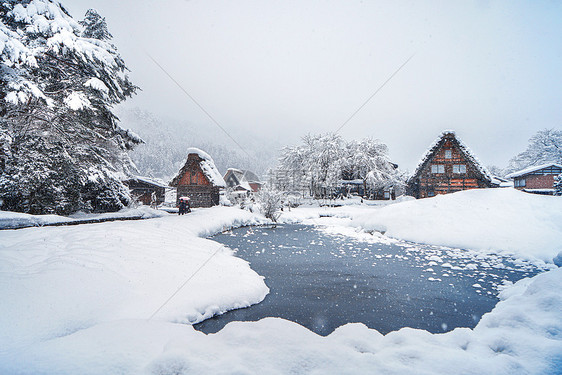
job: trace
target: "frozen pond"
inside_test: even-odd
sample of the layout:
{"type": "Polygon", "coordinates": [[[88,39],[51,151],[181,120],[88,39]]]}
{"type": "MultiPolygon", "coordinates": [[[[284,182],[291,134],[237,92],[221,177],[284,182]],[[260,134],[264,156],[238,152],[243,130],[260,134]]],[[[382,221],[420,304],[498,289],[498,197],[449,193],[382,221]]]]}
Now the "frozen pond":
{"type": "Polygon", "coordinates": [[[358,237],[332,233],[319,227],[300,225],[282,225],[275,228],[243,228],[217,235],[212,238],[236,251],[236,255],[250,262],[253,269],[265,277],[265,281],[271,291],[263,302],[245,309],[234,310],[198,324],[195,328],[206,333],[215,333],[232,321],[255,321],[265,317],[279,317],[296,322],[321,335],[327,335],[341,325],[352,322],[360,322],[384,334],[405,327],[425,329],[433,333],[448,331],[458,327],[474,327],[484,313],[491,311],[497,302],[498,289],[504,284],[534,275],[541,270],[530,264],[504,257],[451,248],[415,244],[367,235],[358,237]]]}

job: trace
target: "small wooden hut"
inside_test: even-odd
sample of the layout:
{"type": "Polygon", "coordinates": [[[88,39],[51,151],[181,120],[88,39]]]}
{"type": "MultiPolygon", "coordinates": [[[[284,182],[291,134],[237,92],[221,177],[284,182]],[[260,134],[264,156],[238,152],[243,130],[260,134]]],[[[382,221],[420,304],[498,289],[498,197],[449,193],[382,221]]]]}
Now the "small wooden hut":
{"type": "Polygon", "coordinates": [[[170,188],[164,184],[166,183],[151,178],[140,176],[136,176],[123,181],[124,184],[129,188],[131,196],[137,201],[146,205],[150,205],[152,202],[152,193],[154,193],[156,198],[155,204],[158,205],[165,201],[165,194],[166,188],[170,188]]]}
{"type": "Polygon", "coordinates": [[[177,176],[171,181],[170,186],[177,188],[177,202],[179,205],[179,197],[185,197],[190,198],[191,207],[210,207],[219,204],[220,192],[226,185],[224,180],[215,165],[213,160],[208,154],[201,150],[196,148],[191,148],[187,150],[188,156],[184,165],[180,170],[177,176]]]}
{"type": "Polygon", "coordinates": [[[553,195],[555,190],[554,187],[554,177],[560,175],[562,172],[562,164],[548,163],[542,165],[534,166],[512,173],[505,177],[508,178],[513,179],[515,188],[526,192],[545,195],[553,195]]]}
{"type": "Polygon", "coordinates": [[[407,193],[417,198],[431,197],[440,194],[445,194],[469,189],[497,187],[493,182],[492,177],[487,170],[478,160],[464,143],[458,139],[453,131],[445,131],[430,147],[419,163],[414,173],[407,183],[407,193]]]}

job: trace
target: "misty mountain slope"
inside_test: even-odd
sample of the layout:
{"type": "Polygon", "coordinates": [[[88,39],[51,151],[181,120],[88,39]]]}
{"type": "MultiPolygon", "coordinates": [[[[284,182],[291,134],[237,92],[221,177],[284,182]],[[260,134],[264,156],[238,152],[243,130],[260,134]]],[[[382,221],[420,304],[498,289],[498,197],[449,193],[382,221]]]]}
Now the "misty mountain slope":
{"type": "Polygon", "coordinates": [[[278,151],[282,146],[276,141],[260,139],[251,134],[234,131],[230,134],[244,149],[242,150],[218,128],[213,125],[199,126],[187,122],[160,118],[154,114],[137,108],[123,109],[118,113],[124,127],[134,130],[145,142],[129,154],[131,158],[138,168],[141,175],[169,180],[177,173],[187,158],[186,150],[190,147],[198,147],[211,155],[219,171],[224,174],[229,167],[252,170],[263,179],[268,168],[273,167],[276,163],[278,151]]]}

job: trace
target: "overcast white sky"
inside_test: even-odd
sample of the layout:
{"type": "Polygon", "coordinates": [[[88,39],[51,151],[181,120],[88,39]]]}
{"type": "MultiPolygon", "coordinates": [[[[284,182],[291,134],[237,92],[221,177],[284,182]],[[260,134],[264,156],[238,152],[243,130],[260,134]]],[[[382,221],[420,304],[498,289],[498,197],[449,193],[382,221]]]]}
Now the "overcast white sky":
{"type": "Polygon", "coordinates": [[[346,139],[369,137],[378,138],[389,145],[392,158],[403,168],[412,170],[424,151],[443,129],[454,129],[485,165],[494,164],[504,167],[512,156],[525,149],[528,140],[537,130],[562,126],[562,2],[558,1],[311,1],[253,1],[177,0],[159,1],[137,0],[62,0],[63,4],[76,19],[82,19],[87,8],[94,8],[106,18],[115,43],[131,71],[130,77],[143,91],[123,105],[142,108],[158,115],[187,120],[215,132],[221,132],[211,122],[147,56],[152,56],[229,131],[247,129],[257,134],[280,138],[294,144],[306,133],[334,131],[414,53],[412,60],[340,131],[346,139]]]}

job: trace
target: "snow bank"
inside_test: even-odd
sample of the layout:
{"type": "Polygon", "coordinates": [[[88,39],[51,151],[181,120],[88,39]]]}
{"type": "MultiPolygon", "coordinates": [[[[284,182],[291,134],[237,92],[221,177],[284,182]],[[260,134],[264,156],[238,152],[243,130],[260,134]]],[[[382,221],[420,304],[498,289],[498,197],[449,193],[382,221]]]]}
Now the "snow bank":
{"type": "MultiPolygon", "coordinates": [[[[0,373],[26,372],[26,364],[33,359],[26,356],[29,347],[57,345],[65,337],[105,322],[112,322],[119,327],[121,320],[140,320],[140,326],[155,314],[153,321],[169,321],[191,324],[235,308],[245,307],[263,300],[269,290],[261,277],[251,270],[247,262],[233,256],[230,250],[215,242],[196,236],[209,234],[234,226],[257,224],[266,222],[263,217],[234,208],[217,207],[210,209],[199,209],[188,215],[180,216],[169,215],[149,220],[89,224],[67,227],[50,227],[0,231],[0,308],[0,373]],[[162,308],[165,302],[187,279],[187,284],[162,308]]],[[[94,354],[89,361],[85,360],[85,369],[96,361],[112,360],[111,356],[102,360],[94,354]]],[[[74,348],[66,348],[56,356],[63,358],[74,348]]],[[[38,372],[53,373],[48,360],[44,369],[38,372]]],[[[107,331],[108,336],[102,339],[109,340],[113,335],[107,331]]],[[[90,373],[86,370],[73,373],[90,373]]]]}
{"type": "Polygon", "coordinates": [[[73,220],[66,217],[55,215],[32,215],[21,213],[6,211],[0,211],[0,228],[5,229],[10,229],[34,226],[41,226],[51,224],[73,221],[73,220]]]}
{"type": "Polygon", "coordinates": [[[559,374],[562,361],[562,320],[559,315],[562,310],[562,269],[558,269],[527,280],[522,280],[501,294],[502,300],[491,313],[485,315],[475,329],[459,328],[444,334],[431,334],[426,331],[405,328],[384,336],[358,323],[344,325],[327,337],[320,336],[295,323],[276,318],[269,318],[256,322],[233,322],[216,334],[205,335],[188,326],[159,321],[131,320],[105,322],[66,336],[38,343],[19,353],[14,359],[25,369],[24,373],[91,374],[254,374],[453,374],[559,374]]]}
{"type": "MultiPolygon", "coordinates": [[[[327,337],[320,336],[295,323],[276,318],[264,319],[258,322],[233,322],[216,334],[206,335],[181,322],[194,322],[226,309],[262,301],[267,291],[262,279],[251,270],[246,262],[233,257],[217,243],[197,237],[236,225],[246,225],[264,222],[259,216],[240,210],[222,207],[198,210],[186,216],[171,216],[146,221],[118,222],[72,227],[49,227],[0,232],[0,310],[0,373],[49,374],[353,374],[361,373],[408,374],[561,374],[562,363],[562,269],[558,268],[508,286],[501,292],[499,304],[472,329],[461,328],[442,334],[406,328],[383,335],[359,323],[343,325],[327,337]],[[210,262],[152,319],[148,319],[182,282],[210,257],[210,262]]],[[[456,240],[455,246],[508,251],[527,257],[552,257],[561,238],[562,212],[558,198],[534,196],[510,190],[480,190],[382,207],[299,208],[286,214],[286,220],[305,219],[323,224],[344,223],[350,227],[364,225],[400,237],[443,245],[456,240]]]]}
{"type": "Polygon", "coordinates": [[[398,203],[361,215],[353,215],[352,226],[359,227],[369,231],[378,231],[395,238],[422,243],[486,251],[511,255],[528,260],[538,259],[552,263],[553,258],[562,250],[562,199],[558,197],[534,195],[511,189],[477,189],[413,201],[398,203]]]}
{"type": "Polygon", "coordinates": [[[0,229],[13,229],[40,226],[52,225],[65,223],[72,224],[76,224],[81,222],[104,221],[132,218],[141,218],[145,219],[166,216],[165,212],[156,210],[146,207],[141,207],[134,209],[124,209],[117,212],[110,213],[96,214],[76,213],[68,217],[56,215],[33,215],[8,211],[0,211],[0,229]]]}

